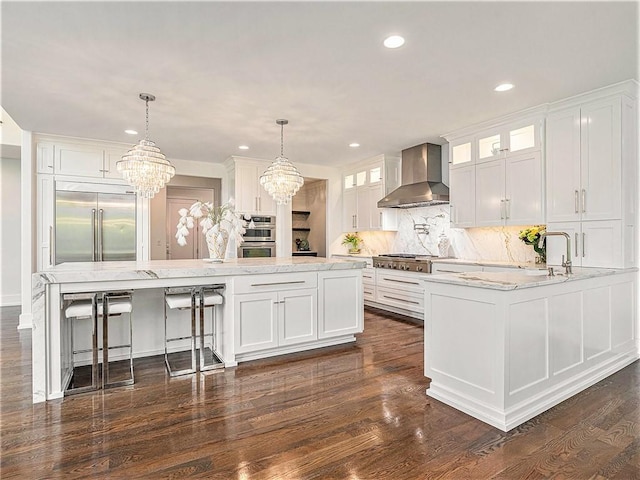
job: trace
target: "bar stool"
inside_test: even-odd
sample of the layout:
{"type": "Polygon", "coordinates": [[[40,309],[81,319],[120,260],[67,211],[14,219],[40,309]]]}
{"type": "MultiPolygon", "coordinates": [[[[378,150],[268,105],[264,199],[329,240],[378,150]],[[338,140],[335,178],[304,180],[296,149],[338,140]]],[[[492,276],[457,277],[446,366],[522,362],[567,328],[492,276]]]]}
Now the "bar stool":
{"type": "Polygon", "coordinates": [[[165,303],[164,307],[165,327],[165,362],[168,373],[171,377],[175,376],[216,369],[225,367],[217,348],[216,306],[223,303],[224,297],[217,291],[224,288],[224,284],[200,287],[171,287],[165,289],[165,303]],[[168,315],[167,308],[183,310],[189,309],[191,314],[191,336],[168,337],[168,315]],[[169,360],[169,343],[188,339],[191,341],[191,368],[174,369],[169,360]],[[212,325],[211,332],[207,332],[205,328],[205,308],[211,307],[212,313],[211,321],[212,325]],[[211,363],[207,364],[205,356],[205,338],[210,338],[212,359],[211,363]],[[196,328],[196,309],[199,310],[199,336],[196,328]],[[198,354],[196,343],[198,335],[199,337],[199,363],[197,359],[198,354]]]}
{"type": "Polygon", "coordinates": [[[71,326],[72,369],[77,354],[91,352],[92,354],[91,385],[83,387],[73,387],[65,389],[65,394],[72,394],[125,385],[130,385],[134,383],[132,339],[132,291],[122,291],[120,292],[103,292],[72,294],[63,294],[63,305],[65,317],[73,322],[71,326]],[[109,349],[129,348],[129,378],[119,381],[110,382],[109,363],[109,349]],[[109,346],[109,320],[124,314],[128,314],[129,342],[125,344],[109,346]],[[92,319],[92,349],[75,350],[74,343],[74,326],[79,320],[92,319]],[[99,347],[98,334],[98,319],[101,315],[102,319],[102,348],[99,347]],[[103,352],[101,381],[99,379],[99,350],[103,352]]]}

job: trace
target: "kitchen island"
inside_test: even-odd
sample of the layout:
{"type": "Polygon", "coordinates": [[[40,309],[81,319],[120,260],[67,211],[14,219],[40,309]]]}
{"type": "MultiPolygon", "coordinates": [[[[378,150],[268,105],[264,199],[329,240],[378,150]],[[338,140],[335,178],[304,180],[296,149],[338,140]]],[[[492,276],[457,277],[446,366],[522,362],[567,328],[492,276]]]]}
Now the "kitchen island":
{"type": "Polygon", "coordinates": [[[434,275],[425,280],[425,375],[431,379],[428,395],[504,431],[508,431],[639,359],[637,303],[637,269],[620,270],[575,268],[572,275],[558,274],[549,277],[544,270],[525,272],[474,272],[434,275]]]}
{"type": "Polygon", "coordinates": [[[71,352],[65,339],[70,326],[62,314],[62,294],[120,290],[133,290],[133,341],[135,358],[164,353],[164,287],[175,287],[211,285],[223,285],[225,301],[217,318],[218,348],[226,367],[234,366],[241,361],[295,352],[355,341],[355,334],[363,331],[362,269],[366,263],[311,257],[277,257],[269,258],[226,260],[222,263],[211,263],[206,260],[189,260],[126,262],[66,263],[34,274],[32,280],[33,308],[33,403],[62,397],[72,372],[71,352]]]}

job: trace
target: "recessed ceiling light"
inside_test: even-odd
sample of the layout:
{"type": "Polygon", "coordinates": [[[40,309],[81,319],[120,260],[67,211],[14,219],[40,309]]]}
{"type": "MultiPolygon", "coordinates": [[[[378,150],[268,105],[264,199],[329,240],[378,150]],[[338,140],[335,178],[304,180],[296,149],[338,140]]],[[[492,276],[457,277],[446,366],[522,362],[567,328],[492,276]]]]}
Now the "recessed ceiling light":
{"type": "Polygon", "coordinates": [[[349,147],[354,148],[356,148],[360,146],[360,144],[358,143],[351,143],[350,142],[349,147]]]}
{"type": "Polygon", "coordinates": [[[136,131],[131,129],[127,129],[126,131],[125,129],[125,133],[126,133],[130,135],[136,135],[139,133],[136,131]]]}
{"type": "Polygon", "coordinates": [[[248,150],[249,148],[249,146],[245,145],[240,145],[238,148],[241,150],[248,150]]]}
{"type": "Polygon", "coordinates": [[[505,83],[497,86],[494,90],[498,92],[502,92],[510,90],[515,87],[514,86],[514,85],[509,83],[505,83]]]}
{"type": "Polygon", "coordinates": [[[400,47],[405,44],[405,39],[402,37],[397,35],[393,35],[386,38],[383,43],[385,47],[392,49],[400,47]]]}

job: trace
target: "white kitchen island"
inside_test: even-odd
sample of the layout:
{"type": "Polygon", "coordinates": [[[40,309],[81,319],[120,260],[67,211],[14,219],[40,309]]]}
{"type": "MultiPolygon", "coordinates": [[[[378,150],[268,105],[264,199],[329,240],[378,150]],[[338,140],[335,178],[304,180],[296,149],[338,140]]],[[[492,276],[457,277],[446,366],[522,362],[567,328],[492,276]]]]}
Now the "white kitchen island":
{"type": "Polygon", "coordinates": [[[504,431],[515,427],[621,369],[639,358],[637,303],[637,273],[636,269],[616,270],[576,268],[573,275],[546,276],[545,271],[512,273],[490,272],[474,272],[434,275],[425,280],[425,375],[431,379],[428,395],[504,431]]]}
{"type": "Polygon", "coordinates": [[[190,260],[126,262],[70,263],[62,264],[33,275],[33,331],[32,335],[33,367],[33,403],[62,397],[72,372],[71,353],[64,338],[69,328],[61,310],[63,294],[103,291],[133,290],[133,345],[135,358],[164,353],[164,287],[224,285],[224,304],[217,318],[218,348],[227,367],[236,365],[240,361],[267,357],[355,341],[355,334],[363,331],[362,269],[366,262],[344,261],[313,257],[277,257],[269,258],[226,260],[222,263],[210,263],[205,260],[190,260]]]}

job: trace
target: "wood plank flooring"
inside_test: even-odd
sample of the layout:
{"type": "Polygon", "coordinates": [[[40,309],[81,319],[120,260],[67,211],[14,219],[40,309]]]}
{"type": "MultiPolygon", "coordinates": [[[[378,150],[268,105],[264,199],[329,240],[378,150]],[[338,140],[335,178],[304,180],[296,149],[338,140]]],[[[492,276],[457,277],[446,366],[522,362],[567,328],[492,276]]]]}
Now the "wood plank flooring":
{"type": "Polygon", "coordinates": [[[37,405],[31,403],[31,331],[16,330],[19,308],[0,307],[0,398],[1,444],[0,477],[27,479],[62,478],[125,479],[136,478],[281,479],[540,479],[640,479],[640,365],[639,361],[506,434],[424,395],[429,382],[423,375],[423,328],[409,319],[375,310],[365,311],[365,330],[354,345],[334,347],[273,359],[249,362],[225,371],[169,379],[160,356],[135,361],[136,385],[102,392],[78,395],[37,405]]]}

